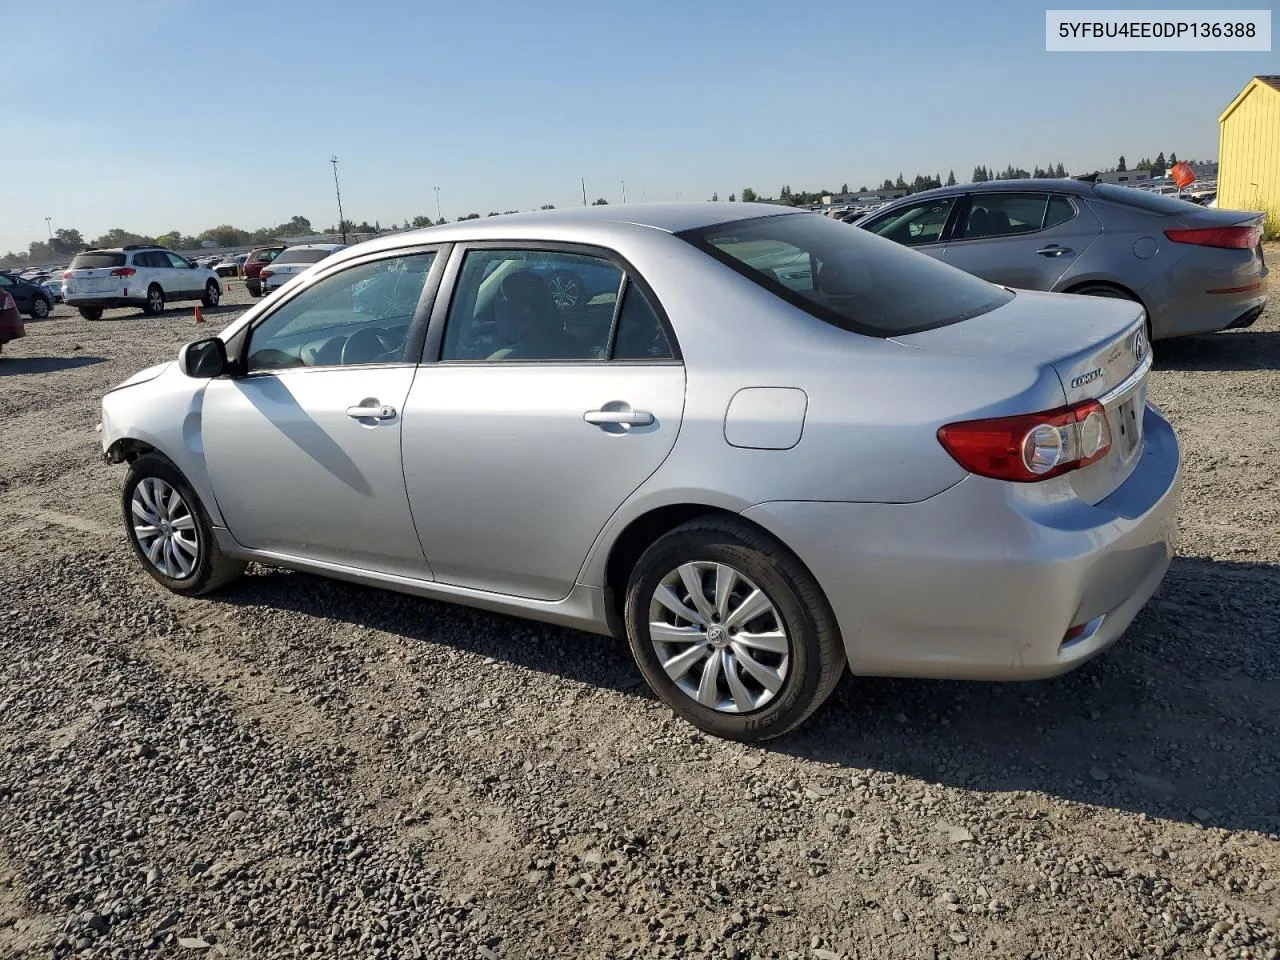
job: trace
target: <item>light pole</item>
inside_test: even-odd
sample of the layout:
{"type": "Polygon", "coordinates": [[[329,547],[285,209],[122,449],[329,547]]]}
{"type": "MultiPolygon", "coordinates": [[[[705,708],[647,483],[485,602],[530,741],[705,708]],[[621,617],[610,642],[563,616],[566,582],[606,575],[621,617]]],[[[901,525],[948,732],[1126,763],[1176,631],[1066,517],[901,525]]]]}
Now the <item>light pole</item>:
{"type": "Polygon", "coordinates": [[[338,159],[336,155],[332,155],[330,161],[333,166],[335,185],[335,191],[339,213],[339,227],[342,237],[342,241],[345,245],[347,241],[346,224],[342,209],[340,191],[337,168],[338,163],[338,159]]]}
{"type": "Polygon", "coordinates": [[[621,180],[622,198],[622,204],[626,202],[625,184],[625,180],[621,180]]]}
{"type": "Polygon", "coordinates": [[[51,217],[47,216],[45,218],[48,230],[50,241],[52,238],[51,221],[51,217]]]}
{"type": "Polygon", "coordinates": [[[437,208],[438,220],[443,220],[440,203],[440,187],[435,185],[434,189],[437,202],[437,208]]]}

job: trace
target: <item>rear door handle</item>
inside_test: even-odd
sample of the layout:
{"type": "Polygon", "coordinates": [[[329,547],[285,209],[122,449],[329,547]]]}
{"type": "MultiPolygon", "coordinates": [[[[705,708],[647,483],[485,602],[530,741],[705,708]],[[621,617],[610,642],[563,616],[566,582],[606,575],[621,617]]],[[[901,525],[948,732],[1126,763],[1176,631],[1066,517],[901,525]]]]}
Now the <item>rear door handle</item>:
{"type": "Polygon", "coordinates": [[[349,406],[346,410],[346,415],[355,419],[364,419],[387,420],[392,419],[398,414],[394,407],[387,405],[362,405],[349,406]]]}
{"type": "Polygon", "coordinates": [[[641,426],[653,424],[654,418],[651,412],[642,410],[599,410],[588,411],[583,415],[586,422],[598,425],[618,425],[641,426]]]}
{"type": "Polygon", "coordinates": [[[1057,257],[1072,252],[1070,247],[1064,247],[1054,244],[1049,245],[1034,252],[1040,255],[1050,257],[1057,257]]]}

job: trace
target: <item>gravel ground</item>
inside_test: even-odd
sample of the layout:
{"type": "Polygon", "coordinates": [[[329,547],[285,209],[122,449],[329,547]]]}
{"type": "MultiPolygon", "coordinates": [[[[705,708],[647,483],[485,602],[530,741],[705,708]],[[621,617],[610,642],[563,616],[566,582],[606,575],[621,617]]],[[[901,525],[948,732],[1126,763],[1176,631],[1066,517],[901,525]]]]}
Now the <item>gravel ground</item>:
{"type": "Polygon", "coordinates": [[[1280,302],[1251,330],[1159,345],[1151,396],[1175,421],[1187,458],[1180,552],[1160,593],[1110,653],[1057,681],[1009,685],[849,679],[804,730],[760,749],[708,739],[681,723],[645,691],[623,643],[265,567],[212,598],[190,601],[163,592],[134,563],[118,519],[123,468],[101,464],[93,428],[103,390],[244,309],[240,290],[199,329],[184,308],[153,319],[122,310],[93,325],[61,308],[0,361],[0,956],[465,957],[963,958],[1280,957],[1280,428],[1280,302]]]}

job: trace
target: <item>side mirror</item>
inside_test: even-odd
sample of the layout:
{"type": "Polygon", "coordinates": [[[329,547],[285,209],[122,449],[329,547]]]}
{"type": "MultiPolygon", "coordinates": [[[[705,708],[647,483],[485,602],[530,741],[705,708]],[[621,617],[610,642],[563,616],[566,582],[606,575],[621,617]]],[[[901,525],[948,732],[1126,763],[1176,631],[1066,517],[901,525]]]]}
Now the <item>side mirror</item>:
{"type": "Polygon", "coordinates": [[[225,344],[219,337],[208,337],[184,345],[180,350],[178,358],[178,367],[185,376],[200,379],[210,379],[218,377],[227,372],[229,364],[225,344]]]}

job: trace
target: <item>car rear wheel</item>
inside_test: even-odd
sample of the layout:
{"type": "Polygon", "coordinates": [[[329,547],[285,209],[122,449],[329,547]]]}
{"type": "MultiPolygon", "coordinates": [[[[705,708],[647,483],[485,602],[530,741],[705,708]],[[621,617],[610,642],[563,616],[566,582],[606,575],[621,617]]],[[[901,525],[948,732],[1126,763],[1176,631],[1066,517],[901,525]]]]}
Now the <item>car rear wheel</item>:
{"type": "Polygon", "coordinates": [[[33,318],[40,319],[47,318],[53,308],[51,302],[41,297],[36,297],[33,301],[31,309],[31,314],[33,318]]]}
{"type": "Polygon", "coordinates": [[[160,286],[156,284],[152,284],[147,290],[146,301],[144,308],[144,312],[149,315],[157,315],[163,312],[165,308],[165,299],[163,291],[160,286]]]}
{"type": "Polygon", "coordinates": [[[122,503],[127,533],[138,559],[150,575],[169,590],[187,596],[201,595],[228,583],[243,572],[245,564],[227,557],[221,552],[204,509],[193,489],[173,463],[159,453],[141,455],[132,465],[124,487],[122,503]]]}
{"type": "Polygon", "coordinates": [[[546,283],[547,288],[553,299],[558,310],[563,311],[575,309],[586,304],[586,288],[584,282],[577,274],[565,271],[559,271],[550,275],[546,283]]]}
{"type": "Polygon", "coordinates": [[[219,285],[215,281],[209,280],[206,285],[204,294],[202,298],[202,302],[205,307],[216,307],[220,300],[221,293],[219,285]]]}
{"type": "Polygon", "coordinates": [[[99,308],[81,307],[78,311],[82,318],[91,321],[100,321],[103,315],[103,309],[99,308]]]}
{"type": "Polygon", "coordinates": [[[645,551],[632,572],[626,593],[625,620],[629,646],[649,686],[675,713],[711,735],[749,742],[779,736],[802,724],[830,696],[843,673],[845,658],[833,611],[814,578],[784,546],[757,529],[737,520],[717,518],[691,521],[665,534],[645,551]]]}

